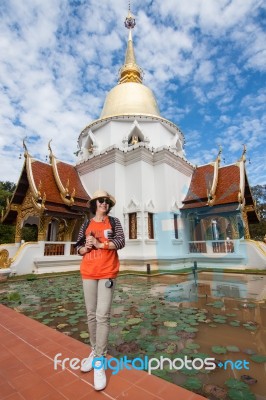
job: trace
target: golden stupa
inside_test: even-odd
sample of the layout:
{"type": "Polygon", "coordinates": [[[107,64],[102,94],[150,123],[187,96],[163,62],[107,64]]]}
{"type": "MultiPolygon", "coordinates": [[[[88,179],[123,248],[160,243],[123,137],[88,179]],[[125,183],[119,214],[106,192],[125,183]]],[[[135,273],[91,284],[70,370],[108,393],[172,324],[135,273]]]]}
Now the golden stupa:
{"type": "Polygon", "coordinates": [[[130,10],[125,22],[125,26],[129,29],[129,33],[127,49],[124,64],[120,70],[120,77],[119,82],[107,95],[100,118],[101,119],[114,116],[135,115],[148,115],[160,117],[160,114],[156,100],[152,91],[142,83],[142,69],[137,65],[135,57],[132,36],[132,29],[135,25],[135,20],[130,12],[130,10]]]}

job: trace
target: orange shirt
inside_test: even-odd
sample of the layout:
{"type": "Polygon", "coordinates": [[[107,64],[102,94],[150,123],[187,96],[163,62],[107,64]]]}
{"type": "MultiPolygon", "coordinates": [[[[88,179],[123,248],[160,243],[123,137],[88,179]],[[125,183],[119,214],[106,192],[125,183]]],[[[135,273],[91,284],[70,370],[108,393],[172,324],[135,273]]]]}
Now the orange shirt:
{"type": "MultiPolygon", "coordinates": [[[[119,262],[118,255],[116,250],[96,249],[93,248],[90,252],[84,255],[81,263],[80,270],[83,279],[95,279],[114,278],[117,276],[119,268],[119,262]]],[[[112,229],[108,216],[103,222],[97,222],[92,219],[89,224],[86,230],[86,235],[92,234],[96,239],[102,243],[107,240],[107,231],[112,229]]]]}

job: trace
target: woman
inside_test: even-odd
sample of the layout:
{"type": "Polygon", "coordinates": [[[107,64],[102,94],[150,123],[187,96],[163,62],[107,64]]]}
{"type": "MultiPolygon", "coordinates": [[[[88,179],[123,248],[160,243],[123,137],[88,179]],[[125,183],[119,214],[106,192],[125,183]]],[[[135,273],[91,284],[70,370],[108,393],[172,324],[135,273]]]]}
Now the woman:
{"type": "Polygon", "coordinates": [[[110,316],[111,304],[115,286],[115,279],[119,270],[119,261],[117,251],[125,246],[125,239],[122,227],[119,219],[107,215],[116,202],[113,196],[102,190],[98,190],[93,195],[89,203],[90,211],[94,216],[91,220],[84,223],[79,231],[78,244],[84,237],[84,244],[78,247],[78,253],[83,257],[80,270],[83,282],[83,287],[88,319],[88,326],[92,351],[88,358],[82,364],[81,371],[86,372],[92,370],[94,366],[94,386],[95,390],[101,390],[105,388],[106,384],[105,370],[101,361],[96,361],[94,365],[93,361],[94,357],[102,357],[106,356],[107,350],[107,344],[110,322],[110,316]]]}

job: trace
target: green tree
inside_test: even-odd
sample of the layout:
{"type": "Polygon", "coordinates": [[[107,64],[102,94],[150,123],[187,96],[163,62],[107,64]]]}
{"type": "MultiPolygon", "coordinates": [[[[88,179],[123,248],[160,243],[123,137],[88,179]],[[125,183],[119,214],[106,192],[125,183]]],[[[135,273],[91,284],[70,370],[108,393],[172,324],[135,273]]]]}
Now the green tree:
{"type": "Polygon", "coordinates": [[[14,183],[7,181],[0,181],[0,211],[1,213],[4,208],[5,210],[7,198],[11,198],[16,186],[14,183]]]}
{"type": "MultiPolygon", "coordinates": [[[[6,207],[7,198],[11,198],[16,186],[14,183],[7,181],[0,181],[0,216],[2,212],[2,210],[4,211],[6,207]]],[[[10,243],[14,242],[15,232],[15,226],[7,225],[0,223],[0,244],[6,243],[10,243]]]]}
{"type": "Polygon", "coordinates": [[[14,243],[15,235],[15,226],[11,225],[5,225],[1,223],[0,224],[0,244],[14,243]]]}
{"type": "Polygon", "coordinates": [[[38,229],[36,225],[30,226],[32,225],[27,225],[23,227],[21,233],[21,239],[25,241],[26,242],[30,242],[39,240],[38,239],[38,229]]]}
{"type": "Polygon", "coordinates": [[[256,200],[257,208],[259,212],[260,216],[260,222],[257,224],[250,224],[250,234],[252,239],[259,240],[263,240],[263,239],[266,234],[266,184],[262,185],[258,185],[251,187],[251,191],[254,199],[256,200]]]}

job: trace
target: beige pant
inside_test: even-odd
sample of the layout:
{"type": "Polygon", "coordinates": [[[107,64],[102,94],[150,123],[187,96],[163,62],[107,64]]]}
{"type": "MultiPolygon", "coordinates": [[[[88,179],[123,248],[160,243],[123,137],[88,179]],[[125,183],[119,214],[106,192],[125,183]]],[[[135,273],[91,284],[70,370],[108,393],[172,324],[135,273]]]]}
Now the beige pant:
{"type": "Polygon", "coordinates": [[[113,284],[112,288],[106,288],[105,283],[108,279],[93,280],[89,279],[83,279],[83,287],[86,309],[87,311],[88,327],[90,338],[90,343],[96,357],[106,356],[107,350],[107,346],[110,323],[110,314],[113,295],[115,287],[115,279],[113,279],[113,284]]]}

